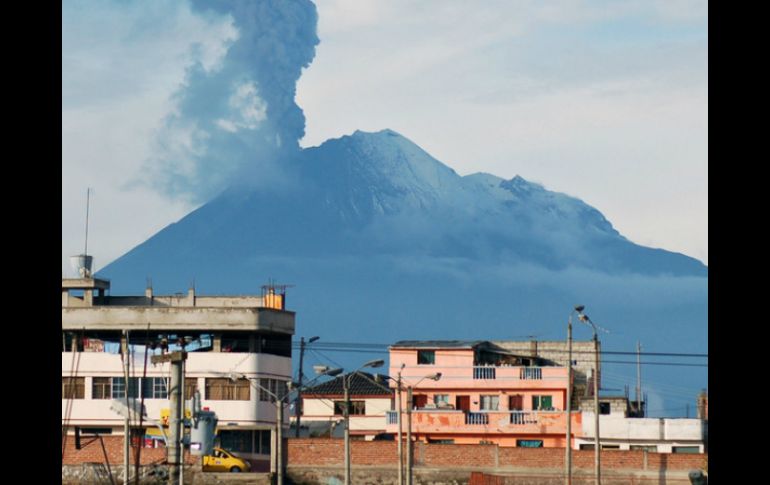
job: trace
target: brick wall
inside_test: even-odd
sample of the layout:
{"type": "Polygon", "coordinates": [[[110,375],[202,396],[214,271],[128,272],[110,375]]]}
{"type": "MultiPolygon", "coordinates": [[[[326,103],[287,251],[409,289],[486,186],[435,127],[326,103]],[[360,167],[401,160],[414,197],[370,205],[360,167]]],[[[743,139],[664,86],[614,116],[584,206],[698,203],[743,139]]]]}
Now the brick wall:
{"type": "MultiPolygon", "coordinates": [[[[443,468],[450,467],[482,467],[486,468],[501,467],[548,469],[559,469],[564,466],[565,448],[516,448],[493,445],[472,445],[416,443],[414,449],[414,462],[416,466],[443,468]]],[[[704,467],[707,459],[706,454],[671,454],[649,453],[642,451],[608,450],[602,452],[602,469],[631,470],[690,470],[704,467]]],[[[344,462],[344,444],[342,439],[287,439],[288,466],[342,466],[344,462]]],[[[395,465],[397,461],[397,442],[351,441],[351,464],[363,466],[395,465]]],[[[594,452],[590,450],[572,450],[573,468],[591,471],[594,466],[594,452]]]]}
{"type": "MultiPolygon", "coordinates": [[[[84,463],[106,463],[104,451],[106,449],[109,465],[123,465],[123,436],[101,436],[105,446],[103,450],[99,437],[81,437],[81,450],[75,449],[75,441],[74,436],[67,436],[62,462],[63,465],[78,465],[84,463]]],[[[145,465],[165,463],[167,450],[163,448],[142,448],[140,455],[140,464],[145,465]]],[[[185,460],[186,464],[195,464],[199,457],[186,453],[185,460]]],[[[129,451],[130,463],[134,464],[136,448],[131,447],[129,451]]]]}

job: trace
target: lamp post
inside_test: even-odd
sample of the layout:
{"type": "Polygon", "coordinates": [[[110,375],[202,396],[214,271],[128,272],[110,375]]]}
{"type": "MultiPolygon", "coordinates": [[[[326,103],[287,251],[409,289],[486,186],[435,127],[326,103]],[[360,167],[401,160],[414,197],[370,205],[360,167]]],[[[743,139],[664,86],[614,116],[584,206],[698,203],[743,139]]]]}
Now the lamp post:
{"type": "Polygon", "coordinates": [[[407,468],[406,481],[407,485],[412,485],[412,476],[413,460],[411,432],[412,431],[411,418],[413,403],[413,387],[415,387],[421,382],[426,379],[437,381],[441,378],[442,373],[437,373],[425,376],[420,379],[413,385],[409,385],[407,388],[407,445],[406,456],[407,468]]]}
{"type": "Polygon", "coordinates": [[[566,473],[566,485],[572,485],[572,466],[571,429],[571,416],[572,410],[571,406],[572,398],[572,345],[573,341],[572,336],[572,315],[576,312],[579,314],[586,308],[582,305],[577,305],[570,313],[568,319],[568,376],[566,401],[566,409],[567,421],[565,453],[566,453],[565,461],[566,473]]]}
{"type": "Polygon", "coordinates": [[[590,324],[593,331],[594,351],[594,374],[593,378],[594,396],[595,426],[595,481],[596,485],[601,485],[601,467],[600,428],[598,391],[599,367],[599,345],[597,333],[597,326],[587,315],[583,314],[582,309],[578,311],[578,319],[584,323],[590,324]]]}
{"type": "MultiPolygon", "coordinates": [[[[276,408],[276,447],[275,451],[276,461],[276,477],[277,485],[283,485],[284,481],[284,474],[283,470],[284,466],[283,431],[283,407],[292,390],[299,390],[302,386],[290,382],[287,384],[288,390],[281,397],[261,385],[258,378],[250,378],[242,374],[231,374],[230,379],[234,381],[241,378],[245,378],[249,380],[250,384],[254,386],[257,391],[263,391],[273,398],[276,408]]],[[[318,376],[309,382],[309,383],[323,376],[336,376],[344,370],[340,368],[330,369],[328,367],[320,372],[318,376]]],[[[259,402],[259,395],[256,400],[259,402]]]]}
{"type": "Polygon", "coordinates": [[[581,313],[585,307],[582,305],[578,305],[571,311],[567,320],[567,432],[565,450],[566,455],[565,460],[566,473],[565,482],[568,485],[572,485],[572,315],[576,312],[581,313]]]}
{"type": "Polygon", "coordinates": [[[344,485],[351,485],[351,468],[350,445],[350,425],[349,421],[350,401],[350,379],[359,371],[363,368],[368,367],[376,368],[381,367],[384,363],[383,358],[366,362],[360,367],[346,376],[343,376],[343,383],[345,407],[343,411],[344,421],[344,432],[345,474],[344,485]]]}
{"type": "MultiPolygon", "coordinates": [[[[295,418],[296,424],[295,437],[299,438],[300,434],[300,428],[301,414],[300,409],[302,404],[301,391],[303,383],[303,361],[305,346],[305,341],[303,336],[300,341],[300,348],[299,371],[298,380],[300,387],[298,388],[297,397],[295,408],[295,418]]],[[[313,336],[308,340],[307,345],[316,341],[321,337],[313,336]]]]}
{"type": "Polygon", "coordinates": [[[404,485],[404,475],[403,470],[404,462],[403,458],[402,413],[402,402],[401,398],[402,382],[401,374],[405,366],[403,362],[398,372],[397,385],[397,420],[398,430],[397,434],[398,442],[398,481],[399,485],[404,485]]]}

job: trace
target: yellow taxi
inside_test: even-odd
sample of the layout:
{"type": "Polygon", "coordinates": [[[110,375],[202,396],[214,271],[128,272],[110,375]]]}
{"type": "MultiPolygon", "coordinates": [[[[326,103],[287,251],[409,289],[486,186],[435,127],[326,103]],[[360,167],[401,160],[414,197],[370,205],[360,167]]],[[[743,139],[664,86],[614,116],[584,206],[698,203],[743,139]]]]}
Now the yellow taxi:
{"type": "Polygon", "coordinates": [[[203,456],[202,463],[202,468],[204,472],[241,472],[250,470],[250,463],[236,456],[232,453],[219,448],[214,448],[212,454],[203,456]]]}

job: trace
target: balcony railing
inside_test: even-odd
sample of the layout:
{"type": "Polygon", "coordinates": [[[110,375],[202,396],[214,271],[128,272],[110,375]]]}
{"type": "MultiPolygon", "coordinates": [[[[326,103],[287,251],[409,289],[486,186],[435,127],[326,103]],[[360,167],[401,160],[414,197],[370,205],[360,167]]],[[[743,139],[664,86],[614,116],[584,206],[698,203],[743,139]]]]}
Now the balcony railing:
{"type": "Polygon", "coordinates": [[[538,415],[536,412],[516,411],[510,411],[510,424],[517,425],[538,424],[538,415]]]}
{"type": "Polygon", "coordinates": [[[468,412],[465,416],[465,425],[487,425],[489,422],[489,416],[487,413],[479,412],[468,412]]]}
{"type": "Polygon", "coordinates": [[[496,379],[496,368],[488,366],[474,366],[473,371],[473,379],[496,379]]]}
{"type": "Polygon", "coordinates": [[[542,369],[538,367],[525,367],[520,369],[520,379],[525,380],[542,380],[542,369]]]}
{"type": "MultiPolygon", "coordinates": [[[[501,366],[473,366],[473,380],[493,380],[497,378],[497,371],[498,369],[509,378],[515,376],[515,367],[501,366]]],[[[543,380],[543,369],[540,367],[519,367],[518,378],[522,380],[543,380]]]]}

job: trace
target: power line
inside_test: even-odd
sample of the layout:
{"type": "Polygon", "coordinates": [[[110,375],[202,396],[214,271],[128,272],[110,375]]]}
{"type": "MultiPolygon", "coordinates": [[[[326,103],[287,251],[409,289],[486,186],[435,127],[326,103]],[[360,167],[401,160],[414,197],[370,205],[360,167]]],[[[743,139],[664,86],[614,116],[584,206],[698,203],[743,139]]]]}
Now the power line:
{"type": "MultiPolygon", "coordinates": [[[[336,342],[326,342],[317,342],[314,347],[329,350],[355,349],[361,351],[365,349],[378,350],[388,350],[393,344],[374,343],[336,342]]],[[[699,358],[708,358],[708,353],[685,353],[663,352],[643,352],[627,351],[601,350],[600,353],[610,355],[637,355],[657,357],[676,357],[699,358]]],[[[573,354],[593,354],[594,350],[581,350],[573,349],[573,354]]],[[[551,353],[567,353],[567,350],[557,349],[547,349],[546,352],[551,353]]],[[[292,348],[299,348],[299,342],[292,342],[292,348]]]]}

